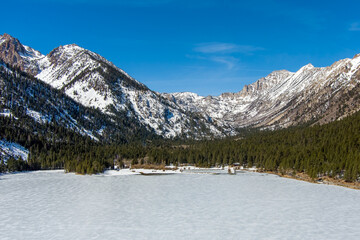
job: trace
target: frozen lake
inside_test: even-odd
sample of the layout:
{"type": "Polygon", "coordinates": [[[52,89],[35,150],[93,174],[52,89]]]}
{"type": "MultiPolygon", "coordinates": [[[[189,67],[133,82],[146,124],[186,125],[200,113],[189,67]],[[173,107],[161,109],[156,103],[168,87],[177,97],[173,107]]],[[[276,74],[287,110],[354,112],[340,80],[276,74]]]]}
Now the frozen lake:
{"type": "Polygon", "coordinates": [[[81,176],[55,171],[41,171],[36,172],[0,175],[0,239],[37,239],[157,239],[308,239],[360,239],[360,191],[333,186],[312,184],[271,175],[252,173],[245,173],[233,175],[181,174],[158,176],[143,176],[139,175],[121,176],[81,176]]]}

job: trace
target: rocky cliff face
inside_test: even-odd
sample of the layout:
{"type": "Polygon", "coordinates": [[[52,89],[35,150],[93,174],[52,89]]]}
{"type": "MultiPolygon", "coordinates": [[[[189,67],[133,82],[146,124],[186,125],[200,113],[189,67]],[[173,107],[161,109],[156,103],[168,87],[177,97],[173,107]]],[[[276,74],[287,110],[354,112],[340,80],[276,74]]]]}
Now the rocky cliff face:
{"type": "Polygon", "coordinates": [[[19,40],[14,38],[7,34],[3,34],[5,35],[0,36],[0,57],[5,63],[18,68],[23,71],[29,73],[33,75],[37,74],[40,70],[37,64],[37,60],[44,57],[40,52],[36,51],[29,47],[21,44],[19,40]]]}

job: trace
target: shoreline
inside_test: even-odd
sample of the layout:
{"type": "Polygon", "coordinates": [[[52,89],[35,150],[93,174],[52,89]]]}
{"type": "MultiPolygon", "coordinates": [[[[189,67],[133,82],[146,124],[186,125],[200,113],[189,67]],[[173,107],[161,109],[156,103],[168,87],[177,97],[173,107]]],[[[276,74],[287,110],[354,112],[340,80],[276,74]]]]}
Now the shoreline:
{"type": "Polygon", "coordinates": [[[256,171],[248,170],[244,168],[243,170],[250,172],[264,173],[276,175],[280,177],[297,180],[311,183],[316,184],[322,184],[343,187],[356,190],[360,190],[360,182],[347,182],[344,180],[340,179],[336,179],[326,176],[320,177],[316,179],[313,179],[306,174],[304,173],[297,173],[294,175],[286,174],[282,174],[277,172],[269,171],[256,171]]]}
{"type": "MultiPolygon", "coordinates": [[[[356,190],[360,190],[360,182],[347,182],[341,179],[335,179],[327,176],[323,176],[316,179],[313,179],[304,173],[297,173],[294,175],[286,174],[282,174],[278,172],[268,171],[260,171],[255,168],[241,168],[235,170],[239,171],[243,171],[255,173],[265,173],[279,176],[280,177],[317,184],[323,184],[336,186],[343,187],[356,190]]],[[[175,169],[168,169],[164,170],[156,169],[146,169],[142,168],[136,169],[125,168],[127,169],[113,170],[106,170],[102,173],[96,174],[93,175],[115,176],[134,175],[161,175],[178,174],[182,174],[181,168],[175,169]]],[[[0,176],[23,173],[38,172],[61,172],[68,173],[63,169],[55,169],[53,170],[42,170],[22,171],[12,172],[0,173],[0,176]]],[[[214,170],[227,170],[227,166],[225,169],[217,168],[202,168],[191,166],[183,167],[182,166],[182,170],[199,170],[207,170],[205,169],[214,170]]],[[[76,175],[80,175],[81,174],[73,173],[76,175]]]]}

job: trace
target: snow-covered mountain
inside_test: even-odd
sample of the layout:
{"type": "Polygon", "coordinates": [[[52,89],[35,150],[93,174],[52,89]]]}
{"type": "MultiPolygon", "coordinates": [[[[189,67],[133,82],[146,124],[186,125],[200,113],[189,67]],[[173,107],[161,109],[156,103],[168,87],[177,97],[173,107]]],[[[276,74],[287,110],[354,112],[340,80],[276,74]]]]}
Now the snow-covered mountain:
{"type": "Polygon", "coordinates": [[[82,136],[89,137],[95,141],[108,142],[125,142],[133,138],[138,138],[137,135],[151,137],[151,133],[148,131],[133,117],[125,115],[120,115],[109,116],[97,109],[87,107],[80,104],[59,90],[53,88],[49,85],[38,79],[30,75],[6,65],[0,61],[0,115],[2,124],[0,139],[6,135],[6,126],[10,126],[23,134],[27,132],[39,135],[47,135],[54,131],[57,132],[67,130],[82,136]]]}
{"type": "Polygon", "coordinates": [[[63,93],[85,108],[97,109],[112,122],[122,122],[125,126],[130,121],[144,127],[149,131],[165,137],[218,137],[236,134],[236,129],[246,127],[276,128],[285,127],[307,122],[324,123],[340,119],[360,109],[360,97],[358,93],[360,89],[360,54],[353,58],[341,60],[328,67],[317,68],[309,64],[303,67],[294,73],[284,70],[276,71],[235,93],[225,93],[218,96],[200,96],[194,93],[167,93],[161,94],[150,89],[104,58],[97,54],[73,44],[58,47],[46,55],[22,44],[16,39],[4,33],[0,38],[0,58],[4,64],[25,72],[63,93]]]}
{"type": "Polygon", "coordinates": [[[164,96],[181,106],[187,110],[200,113],[205,117],[209,117],[218,122],[237,128],[252,126],[253,127],[285,127],[311,121],[318,123],[324,123],[340,119],[360,109],[359,91],[360,87],[360,55],[356,55],[354,58],[341,60],[328,67],[317,68],[309,64],[303,67],[294,73],[284,70],[274,72],[250,85],[244,87],[240,92],[234,93],[225,93],[215,97],[211,96],[203,97],[193,93],[180,93],[164,94],[164,96]]]}
{"type": "MultiPolygon", "coordinates": [[[[150,131],[154,131],[157,134],[166,137],[194,137],[196,138],[214,136],[224,136],[224,130],[209,120],[204,118],[199,114],[185,111],[175,103],[165,98],[158,93],[149,89],[143,84],[130,77],[127,73],[99,55],[74,44],[58,47],[45,56],[40,54],[39,52],[21,44],[18,40],[4,33],[0,38],[0,49],[2,49],[2,54],[0,57],[4,62],[31,74],[56,89],[60,90],[79,103],[87,107],[97,108],[110,117],[115,116],[121,116],[125,115],[134,119],[144,126],[150,131]],[[7,56],[16,56],[16,62],[11,60],[15,58],[7,56]]],[[[231,128],[225,130],[232,132],[231,128]]]]}

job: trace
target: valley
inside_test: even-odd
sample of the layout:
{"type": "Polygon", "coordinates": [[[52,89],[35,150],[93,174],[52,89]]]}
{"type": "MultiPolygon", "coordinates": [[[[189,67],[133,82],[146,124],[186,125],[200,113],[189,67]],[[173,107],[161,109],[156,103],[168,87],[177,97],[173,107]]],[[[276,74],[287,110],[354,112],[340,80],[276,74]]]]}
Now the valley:
{"type": "Polygon", "coordinates": [[[261,170],[284,174],[303,173],[315,180],[326,176],[351,182],[358,181],[360,170],[358,145],[360,137],[359,120],[360,94],[360,56],[341,60],[328,67],[317,68],[309,64],[294,72],[284,70],[276,71],[235,93],[224,93],[219,96],[202,97],[194,93],[160,93],[152,90],[97,54],[73,44],[58,47],[45,56],[6,33],[0,37],[0,85],[2,86],[0,112],[2,146],[18,146],[30,154],[27,159],[8,148],[1,147],[2,171],[14,170],[62,169],[83,174],[92,174],[116,167],[122,168],[126,163],[135,164],[175,165],[188,164],[203,167],[226,166],[236,163],[245,167],[255,167],[261,170]]]}

